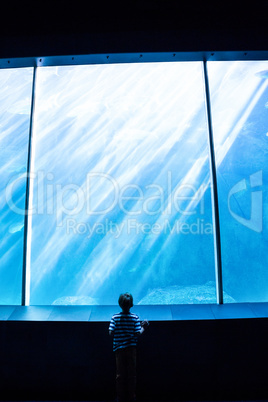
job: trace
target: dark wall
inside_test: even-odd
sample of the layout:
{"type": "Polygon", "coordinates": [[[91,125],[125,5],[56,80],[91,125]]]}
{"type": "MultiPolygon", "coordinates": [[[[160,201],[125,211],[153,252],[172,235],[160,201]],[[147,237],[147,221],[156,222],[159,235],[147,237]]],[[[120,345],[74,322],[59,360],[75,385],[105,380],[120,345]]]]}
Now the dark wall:
{"type": "Polygon", "coordinates": [[[268,50],[267,26],[268,4],[267,0],[243,1],[239,0],[211,1],[148,0],[112,1],[91,1],[87,2],[79,0],[71,2],[61,0],[55,1],[48,0],[44,2],[25,1],[21,2],[6,2],[1,14],[0,35],[0,57],[5,58],[13,57],[58,55],[73,54],[164,51],[247,50],[268,50]]]}
{"type": "MultiPolygon", "coordinates": [[[[221,400],[233,400],[268,399],[267,369],[268,353],[267,343],[268,335],[268,319],[254,319],[152,322],[147,332],[139,339],[138,356],[138,395],[141,400],[221,400]]],[[[107,332],[108,322],[23,322],[1,321],[0,326],[0,375],[1,395],[9,395],[9,399],[32,400],[112,400],[115,395],[115,364],[112,349],[112,341],[107,332]]]]}

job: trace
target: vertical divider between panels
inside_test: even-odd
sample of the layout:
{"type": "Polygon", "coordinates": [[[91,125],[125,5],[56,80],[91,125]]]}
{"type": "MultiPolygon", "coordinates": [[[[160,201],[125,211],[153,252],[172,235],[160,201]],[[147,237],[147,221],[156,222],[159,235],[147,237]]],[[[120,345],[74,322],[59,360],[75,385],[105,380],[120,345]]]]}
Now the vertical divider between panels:
{"type": "Polygon", "coordinates": [[[218,199],[217,182],[216,165],[214,145],[212,120],[211,107],[210,94],[208,73],[207,68],[207,61],[204,59],[203,64],[205,87],[206,107],[207,112],[208,132],[210,164],[211,172],[211,187],[212,205],[214,233],[214,241],[215,263],[216,288],[217,298],[217,304],[223,304],[223,294],[222,271],[221,246],[220,231],[219,212],[218,199]]]}
{"type": "Polygon", "coordinates": [[[28,154],[27,166],[26,187],[25,206],[24,229],[23,257],[22,282],[22,294],[21,303],[23,307],[29,305],[30,272],[29,271],[30,254],[31,238],[31,221],[32,217],[31,215],[32,183],[32,177],[31,170],[32,172],[33,144],[33,126],[35,103],[36,74],[37,67],[35,66],[33,70],[33,79],[32,86],[31,105],[30,118],[29,131],[28,154]]]}

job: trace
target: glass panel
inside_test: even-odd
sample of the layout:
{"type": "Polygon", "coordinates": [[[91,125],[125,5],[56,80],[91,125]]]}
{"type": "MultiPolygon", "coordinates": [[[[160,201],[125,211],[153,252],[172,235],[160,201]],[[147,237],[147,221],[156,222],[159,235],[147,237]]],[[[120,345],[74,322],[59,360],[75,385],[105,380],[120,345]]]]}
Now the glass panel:
{"type": "MultiPolygon", "coordinates": [[[[267,247],[268,243],[267,218],[268,211],[267,182],[268,166],[267,162],[268,140],[268,61],[254,61],[246,62],[239,61],[235,62],[212,62],[208,63],[211,94],[213,127],[216,154],[222,249],[223,275],[223,289],[238,302],[249,302],[268,301],[268,292],[267,247]]],[[[224,302],[230,301],[224,296],[224,302]]]]}
{"type": "Polygon", "coordinates": [[[33,69],[31,68],[23,68],[21,69],[6,69],[0,70],[0,181],[0,202],[1,214],[0,237],[1,244],[0,261],[0,304],[21,304],[22,275],[23,253],[24,223],[25,193],[29,131],[33,69]]]}
{"type": "Polygon", "coordinates": [[[116,304],[120,292],[131,291],[137,304],[200,303],[216,302],[209,166],[202,63],[155,63],[52,67],[39,68],[37,75],[37,98],[34,136],[36,141],[33,204],[31,269],[30,304],[116,304]]]}

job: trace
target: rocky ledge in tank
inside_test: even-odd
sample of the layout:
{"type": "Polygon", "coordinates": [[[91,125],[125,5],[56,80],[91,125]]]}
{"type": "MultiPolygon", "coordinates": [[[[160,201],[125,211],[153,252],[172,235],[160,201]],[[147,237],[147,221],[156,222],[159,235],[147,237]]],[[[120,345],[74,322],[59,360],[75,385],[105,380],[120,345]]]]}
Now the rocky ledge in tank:
{"type": "Polygon", "coordinates": [[[65,296],[55,300],[52,304],[53,305],[98,305],[99,303],[94,298],[87,296],[65,296]]]}
{"type": "MultiPolygon", "coordinates": [[[[210,281],[203,285],[182,286],[176,285],[160,288],[150,289],[146,296],[141,299],[138,303],[139,305],[168,304],[197,304],[212,303],[216,303],[216,287],[215,282],[210,281]]],[[[236,299],[234,299],[225,292],[223,292],[224,298],[225,303],[234,303],[236,299]]]]}

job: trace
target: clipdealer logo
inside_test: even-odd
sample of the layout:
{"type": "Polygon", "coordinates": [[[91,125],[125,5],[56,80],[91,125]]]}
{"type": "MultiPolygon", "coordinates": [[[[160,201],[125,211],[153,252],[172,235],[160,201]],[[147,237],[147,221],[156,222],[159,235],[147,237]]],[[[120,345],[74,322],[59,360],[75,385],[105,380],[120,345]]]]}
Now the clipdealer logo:
{"type": "MultiPolygon", "coordinates": [[[[204,217],[205,209],[204,195],[207,187],[203,185],[196,188],[192,185],[186,183],[172,187],[172,172],[168,172],[164,186],[152,183],[143,188],[136,184],[126,184],[122,186],[110,175],[101,173],[88,173],[86,177],[85,186],[79,186],[71,183],[64,185],[55,182],[53,173],[46,173],[42,171],[37,172],[29,174],[29,178],[36,183],[35,193],[36,201],[28,211],[28,215],[55,215],[57,228],[65,225],[68,233],[86,234],[90,236],[94,233],[102,234],[107,232],[114,233],[118,236],[124,229],[124,225],[120,225],[115,221],[109,220],[109,226],[107,222],[108,214],[115,209],[127,217],[147,216],[148,218],[141,224],[139,219],[129,220],[128,227],[130,232],[134,230],[146,234],[149,230],[153,234],[158,234],[166,231],[186,234],[190,233],[209,234],[213,233],[212,224],[201,219],[188,223],[188,217],[196,214],[204,217]],[[168,218],[168,224],[166,219],[161,223],[150,223],[153,216],[168,218]],[[185,219],[176,219],[174,224],[170,223],[176,215],[185,219]],[[133,202],[134,208],[127,207],[129,201],[133,202]],[[89,216],[93,217],[93,224],[88,221],[89,216]]],[[[248,181],[244,178],[235,184],[230,190],[227,197],[227,204],[230,215],[240,224],[258,233],[262,232],[263,224],[263,191],[259,188],[263,185],[262,169],[250,175],[248,181]],[[234,207],[234,203],[239,195],[243,197],[250,196],[250,210],[243,211],[240,204],[240,214],[234,207]]],[[[25,210],[17,205],[15,196],[28,176],[24,173],[12,177],[6,188],[6,201],[10,209],[18,215],[25,216],[25,210]]]]}
{"type": "Polygon", "coordinates": [[[229,192],[228,197],[228,208],[231,215],[235,220],[244,226],[258,233],[262,232],[263,224],[263,191],[255,188],[262,186],[263,182],[262,175],[262,170],[261,170],[249,176],[249,187],[245,178],[240,181],[233,186],[229,192]],[[235,197],[239,193],[243,192],[245,191],[250,191],[250,218],[248,219],[234,212],[231,207],[231,199],[235,197]]]}

